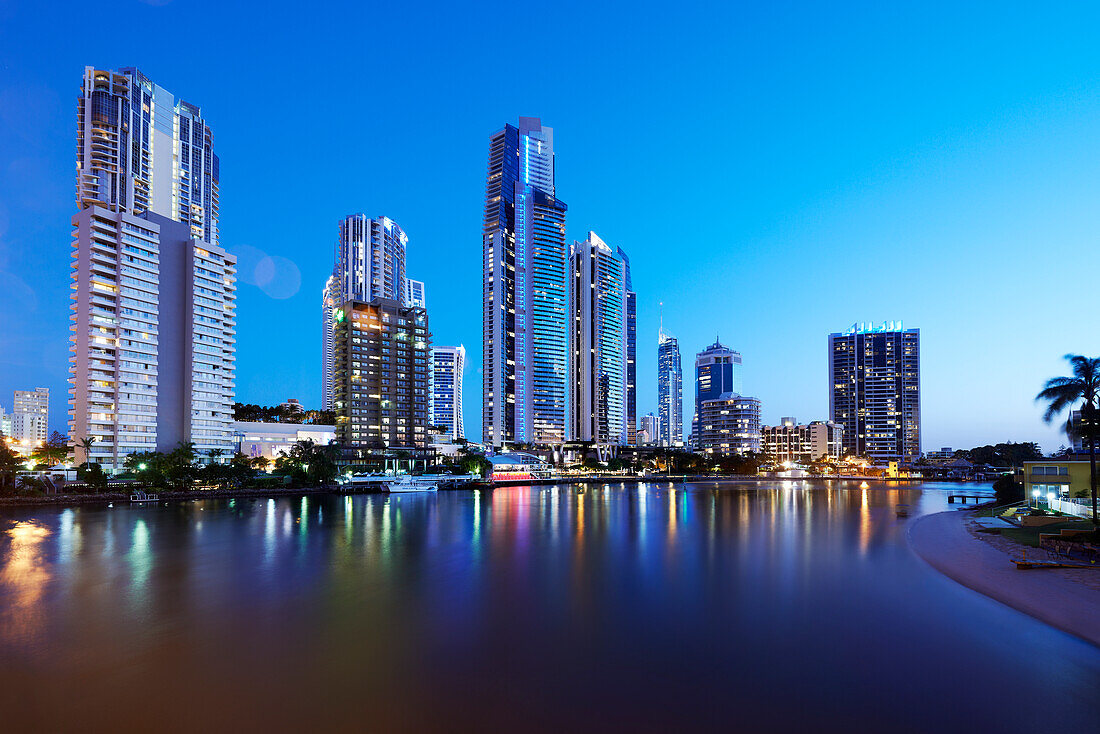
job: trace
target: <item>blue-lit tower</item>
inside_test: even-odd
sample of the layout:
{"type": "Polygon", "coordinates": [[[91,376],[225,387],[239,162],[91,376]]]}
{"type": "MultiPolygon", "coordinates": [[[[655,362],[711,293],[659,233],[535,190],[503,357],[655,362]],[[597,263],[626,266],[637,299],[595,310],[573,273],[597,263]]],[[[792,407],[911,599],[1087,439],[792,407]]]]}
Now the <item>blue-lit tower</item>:
{"type": "Polygon", "coordinates": [[[539,118],[520,117],[518,126],[508,125],[490,137],[483,230],[483,414],[482,440],[494,446],[517,443],[556,444],[566,440],[567,298],[565,219],[567,206],[555,197],[553,130],[542,126],[539,118]]]}
{"type": "Polygon", "coordinates": [[[691,445],[695,447],[695,440],[699,430],[699,410],[704,401],[712,400],[733,394],[742,395],[742,357],[740,353],[720,343],[716,338],[716,342],[697,354],[695,362],[695,411],[693,415],[691,431],[691,445]]]}
{"type": "Polygon", "coordinates": [[[659,442],[662,446],[683,446],[682,409],[682,377],[681,358],[677,339],[663,331],[663,323],[659,332],[658,355],[658,396],[659,442]]]}

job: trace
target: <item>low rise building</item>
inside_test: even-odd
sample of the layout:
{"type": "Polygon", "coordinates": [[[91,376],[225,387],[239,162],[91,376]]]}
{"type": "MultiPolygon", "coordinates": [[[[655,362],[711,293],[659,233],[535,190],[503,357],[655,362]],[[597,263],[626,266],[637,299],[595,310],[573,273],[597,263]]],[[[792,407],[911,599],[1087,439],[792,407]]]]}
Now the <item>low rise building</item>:
{"type": "Polygon", "coordinates": [[[764,451],[776,461],[783,462],[787,461],[807,463],[823,458],[840,459],[843,453],[843,426],[829,421],[813,421],[807,424],[799,424],[794,417],[783,417],[779,425],[762,427],[764,451]]]}
{"type": "Polygon", "coordinates": [[[335,440],[335,426],[331,425],[256,422],[233,421],[232,428],[236,452],[241,453],[251,458],[265,458],[273,461],[282,452],[288,452],[297,441],[311,440],[317,445],[327,445],[335,440]]]}
{"type": "Polygon", "coordinates": [[[521,452],[509,452],[488,457],[492,467],[491,481],[516,481],[546,479],[551,479],[554,475],[552,466],[541,458],[532,454],[521,452]]]}

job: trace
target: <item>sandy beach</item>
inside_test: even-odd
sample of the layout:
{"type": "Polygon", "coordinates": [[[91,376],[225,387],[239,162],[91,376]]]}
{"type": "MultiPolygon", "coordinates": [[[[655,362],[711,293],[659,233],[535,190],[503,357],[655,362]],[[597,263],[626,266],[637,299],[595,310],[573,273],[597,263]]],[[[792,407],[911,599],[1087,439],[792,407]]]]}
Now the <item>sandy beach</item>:
{"type": "Polygon", "coordinates": [[[1051,625],[1100,646],[1100,569],[1019,570],[1011,561],[1025,550],[1029,559],[1047,559],[1048,553],[1019,545],[998,535],[978,533],[969,512],[949,511],[919,518],[909,527],[908,536],[911,548],[930,565],[959,583],[1051,625]]]}

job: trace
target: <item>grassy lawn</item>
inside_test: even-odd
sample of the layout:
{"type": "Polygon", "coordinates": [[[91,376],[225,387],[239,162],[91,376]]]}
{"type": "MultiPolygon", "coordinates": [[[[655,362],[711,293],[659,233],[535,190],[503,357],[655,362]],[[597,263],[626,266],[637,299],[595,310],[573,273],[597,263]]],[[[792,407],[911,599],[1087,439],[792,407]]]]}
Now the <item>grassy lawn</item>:
{"type": "Polygon", "coordinates": [[[1067,522],[1038,527],[1024,528],[1006,528],[1001,531],[1002,536],[1015,542],[1034,547],[1039,547],[1039,533],[1056,533],[1064,528],[1071,529],[1091,529],[1091,523],[1087,521],[1067,521],[1067,522]]]}

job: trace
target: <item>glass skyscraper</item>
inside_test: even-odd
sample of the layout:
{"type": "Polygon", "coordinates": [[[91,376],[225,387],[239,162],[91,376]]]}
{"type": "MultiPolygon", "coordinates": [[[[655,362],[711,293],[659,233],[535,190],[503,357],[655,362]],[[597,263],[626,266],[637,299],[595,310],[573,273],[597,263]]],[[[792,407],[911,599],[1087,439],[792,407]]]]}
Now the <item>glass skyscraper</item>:
{"type": "Polygon", "coordinates": [[[637,304],[636,293],[633,292],[629,258],[621,246],[616,252],[625,264],[626,343],[626,380],[625,403],[627,434],[626,441],[627,445],[637,445],[637,401],[636,397],[637,369],[637,327],[636,323],[637,311],[637,304]]]}
{"type": "Polygon", "coordinates": [[[664,332],[662,324],[659,334],[658,352],[657,356],[658,366],[658,396],[659,442],[662,446],[683,446],[682,407],[682,373],[680,352],[676,338],[664,332]]]}
{"type": "Polygon", "coordinates": [[[495,446],[511,443],[560,444],[566,436],[567,298],[565,219],[567,206],[555,197],[553,131],[536,118],[521,117],[518,126],[508,125],[490,137],[483,230],[483,441],[495,446]]]}
{"type": "Polygon", "coordinates": [[[843,442],[845,454],[883,460],[915,460],[921,452],[920,385],[920,329],[904,329],[902,323],[890,321],[877,325],[866,323],[853,324],[846,332],[830,334],[829,342],[830,419],[835,423],[844,425],[843,442]]]}
{"type": "Polygon", "coordinates": [[[624,445],[628,441],[626,405],[627,373],[627,308],[626,285],[628,266],[620,250],[614,251],[593,232],[583,242],[575,242],[571,249],[569,267],[570,332],[569,439],[609,445],[624,445]]]}
{"type": "Polygon", "coordinates": [[[690,443],[694,448],[699,429],[699,413],[702,402],[733,394],[742,395],[742,358],[740,353],[721,344],[716,337],[716,342],[697,354],[695,362],[695,409],[692,421],[690,443]]]}
{"type": "Polygon", "coordinates": [[[464,438],[463,409],[463,374],[465,363],[465,349],[462,345],[455,347],[441,346],[432,348],[431,397],[430,408],[431,412],[430,421],[431,425],[444,428],[451,440],[464,438]]]}

